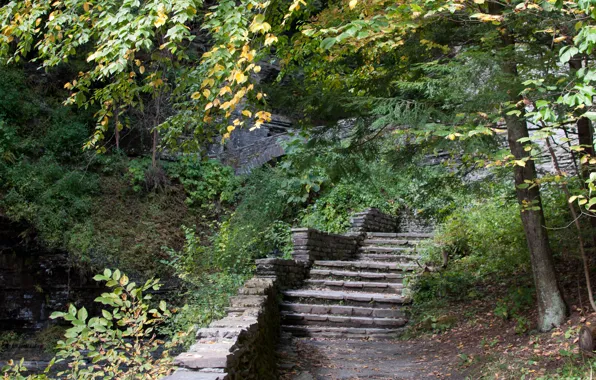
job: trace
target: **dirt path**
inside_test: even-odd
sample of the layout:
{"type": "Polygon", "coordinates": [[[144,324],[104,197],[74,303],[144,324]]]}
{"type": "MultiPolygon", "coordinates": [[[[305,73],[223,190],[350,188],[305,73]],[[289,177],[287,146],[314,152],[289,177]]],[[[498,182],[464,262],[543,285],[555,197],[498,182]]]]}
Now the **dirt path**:
{"type": "Polygon", "coordinates": [[[458,379],[464,379],[463,375],[452,370],[447,359],[454,354],[447,348],[441,348],[426,342],[412,341],[408,342],[399,341],[332,340],[285,338],[280,348],[282,374],[279,379],[288,380],[313,380],[392,379],[435,379],[439,378],[458,379]]]}

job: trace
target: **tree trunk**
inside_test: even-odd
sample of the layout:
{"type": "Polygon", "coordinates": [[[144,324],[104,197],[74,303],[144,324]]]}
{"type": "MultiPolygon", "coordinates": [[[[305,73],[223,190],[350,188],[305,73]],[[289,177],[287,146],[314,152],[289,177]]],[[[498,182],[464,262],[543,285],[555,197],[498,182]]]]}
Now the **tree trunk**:
{"type": "Polygon", "coordinates": [[[159,125],[160,115],[161,92],[157,94],[156,99],[156,113],[153,131],[152,154],[152,166],[154,169],[157,165],[157,151],[158,133],[157,126],[159,125]]]}
{"type": "Polygon", "coordinates": [[[596,344],[596,327],[584,325],[581,328],[579,332],[579,346],[581,351],[585,353],[593,354],[596,344]]]}
{"type": "Polygon", "coordinates": [[[120,149],[120,133],[118,123],[119,125],[119,110],[118,105],[116,102],[114,109],[115,129],[115,136],[116,150],[119,151],[120,149]]]}
{"type": "MultiPolygon", "coordinates": [[[[591,123],[589,119],[584,117],[580,117],[577,122],[579,144],[583,146],[584,150],[580,152],[580,157],[588,155],[593,158],[595,155],[593,144],[593,131],[591,123]]],[[[590,166],[587,162],[586,164],[581,164],[581,174],[584,180],[589,178],[590,172],[590,166]]]]}
{"type": "MultiPolygon", "coordinates": [[[[533,276],[537,295],[538,317],[538,330],[547,331],[566,322],[567,308],[558,285],[552,254],[546,229],[539,187],[535,186],[528,187],[526,181],[533,183],[537,177],[534,160],[527,160],[524,166],[516,165],[514,171],[517,200],[521,206],[521,218],[530,254],[533,276]]],[[[529,156],[529,153],[524,150],[524,145],[518,140],[530,136],[524,116],[524,110],[523,105],[518,108],[521,112],[520,116],[510,115],[505,115],[510,151],[517,161],[529,156]]],[[[504,72],[510,75],[512,80],[509,92],[511,101],[523,104],[517,90],[517,65],[514,57],[515,51],[515,42],[512,36],[505,32],[502,36],[503,45],[505,49],[511,49],[512,57],[506,57],[502,63],[502,68],[504,72]]]]}
{"type": "MultiPolygon", "coordinates": [[[[579,144],[584,147],[584,150],[579,152],[580,162],[580,173],[577,174],[581,181],[582,188],[586,187],[584,181],[589,178],[591,170],[589,162],[583,163],[582,162],[581,158],[585,156],[591,157],[595,157],[595,154],[593,138],[593,128],[589,119],[585,117],[582,117],[577,120],[578,140],[579,144]]],[[[575,55],[569,62],[570,71],[573,74],[583,67],[580,55],[575,55]]],[[[591,217],[589,218],[592,230],[592,242],[594,247],[596,247],[596,217],[591,217]]]]}
{"type": "MultiPolygon", "coordinates": [[[[518,201],[522,206],[521,217],[530,253],[533,276],[537,294],[538,318],[538,327],[540,331],[547,331],[566,322],[567,308],[560,291],[558,284],[547,233],[544,227],[545,223],[539,188],[535,186],[531,188],[520,188],[519,185],[527,186],[525,180],[534,181],[536,177],[535,163],[529,159],[524,167],[515,165],[515,182],[518,201]]],[[[511,152],[518,161],[528,155],[523,146],[518,140],[529,136],[526,122],[518,117],[510,114],[506,119],[508,134],[508,140],[511,152]]]]}
{"type": "Polygon", "coordinates": [[[152,166],[154,169],[157,165],[157,143],[158,137],[157,128],[154,128],[153,133],[152,152],[152,166]]]}

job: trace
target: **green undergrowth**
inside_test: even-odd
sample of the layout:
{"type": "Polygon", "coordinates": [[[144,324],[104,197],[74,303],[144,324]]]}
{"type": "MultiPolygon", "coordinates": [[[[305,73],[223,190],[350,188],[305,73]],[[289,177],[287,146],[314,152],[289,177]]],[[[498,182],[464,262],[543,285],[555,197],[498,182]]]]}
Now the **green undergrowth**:
{"type": "MultiPolygon", "coordinates": [[[[453,326],[442,321],[461,305],[480,300],[491,308],[495,316],[514,322],[516,333],[523,334],[534,329],[533,321],[529,320],[526,314],[535,307],[535,292],[530,269],[530,259],[523,229],[519,215],[520,211],[508,180],[482,186],[478,189],[482,196],[468,198],[438,225],[433,240],[421,245],[419,249],[424,264],[437,270],[424,273],[410,282],[414,304],[412,311],[413,327],[411,332],[441,332],[453,326]],[[446,255],[448,259],[446,268],[442,266],[446,255]]],[[[572,218],[565,211],[565,198],[559,188],[544,186],[543,191],[543,201],[554,257],[557,262],[580,264],[576,231],[568,228],[572,218]]]]}

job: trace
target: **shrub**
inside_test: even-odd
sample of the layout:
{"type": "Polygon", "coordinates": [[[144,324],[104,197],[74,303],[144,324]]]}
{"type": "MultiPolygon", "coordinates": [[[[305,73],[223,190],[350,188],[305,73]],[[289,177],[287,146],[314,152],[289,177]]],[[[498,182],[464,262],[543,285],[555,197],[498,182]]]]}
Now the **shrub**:
{"type": "Polygon", "coordinates": [[[235,176],[232,168],[224,165],[214,160],[201,160],[197,155],[185,155],[178,162],[167,167],[168,174],[174,179],[178,179],[183,186],[188,196],[186,201],[189,206],[199,206],[203,208],[211,209],[217,207],[222,204],[231,204],[235,199],[236,192],[239,182],[235,176]]]}
{"type": "MultiPolygon", "coordinates": [[[[59,371],[56,376],[61,379],[72,379],[121,378],[132,379],[159,378],[168,374],[171,370],[172,359],[169,354],[171,349],[178,345],[185,334],[176,334],[172,341],[163,341],[156,336],[156,328],[167,321],[172,315],[165,302],[161,301],[157,307],[152,308],[149,303],[152,297],[148,292],[157,290],[161,287],[159,280],[151,279],[138,286],[118,270],[113,271],[106,269],[103,273],[93,278],[98,281],[105,281],[107,287],[113,290],[102,294],[96,301],[112,308],[102,310],[100,317],[90,317],[85,307],[78,309],[71,304],[67,312],[54,312],[51,318],[61,318],[72,323],[72,327],[68,329],[64,335],[65,340],[60,340],[57,344],[58,351],[46,370],[46,374],[56,362],[67,364],[67,369],[59,371]]],[[[2,368],[2,373],[6,378],[25,379],[20,373],[25,370],[22,362],[2,368]]],[[[26,379],[47,379],[47,375],[30,375],[26,379]]]]}
{"type": "Polygon", "coordinates": [[[68,169],[56,162],[54,158],[45,156],[35,162],[23,160],[8,168],[4,185],[8,190],[0,205],[4,207],[8,216],[15,220],[24,220],[32,223],[45,242],[52,247],[60,247],[66,243],[68,233],[71,228],[88,216],[91,206],[91,197],[99,191],[98,179],[95,175],[81,171],[68,169]]]}
{"type": "MultiPolygon", "coordinates": [[[[180,299],[185,301],[179,303],[184,305],[172,319],[160,330],[169,335],[175,334],[179,331],[186,331],[191,328],[206,326],[212,321],[225,316],[225,309],[229,303],[229,299],[244,282],[249,275],[244,273],[234,274],[217,267],[212,247],[204,245],[194,229],[182,226],[185,233],[185,243],[183,249],[179,251],[168,248],[164,248],[170,259],[162,262],[172,268],[175,275],[183,282],[179,294],[180,299]]],[[[191,343],[191,338],[186,343],[191,343]]]]}
{"type": "Polygon", "coordinates": [[[519,209],[515,201],[501,198],[489,198],[481,202],[474,202],[457,210],[436,230],[433,243],[419,247],[424,262],[437,264],[442,262],[442,255],[445,251],[449,257],[448,267],[441,272],[429,273],[414,281],[412,288],[414,300],[419,303],[430,302],[443,298],[459,300],[472,299],[480,296],[477,286],[488,280],[527,271],[529,267],[529,257],[523,229],[519,216],[519,209]]]}
{"type": "Polygon", "coordinates": [[[68,109],[61,108],[59,111],[54,111],[51,122],[48,127],[41,141],[44,150],[49,153],[62,162],[69,162],[81,157],[83,153],[83,145],[88,140],[89,132],[87,125],[68,113],[68,109]]]}

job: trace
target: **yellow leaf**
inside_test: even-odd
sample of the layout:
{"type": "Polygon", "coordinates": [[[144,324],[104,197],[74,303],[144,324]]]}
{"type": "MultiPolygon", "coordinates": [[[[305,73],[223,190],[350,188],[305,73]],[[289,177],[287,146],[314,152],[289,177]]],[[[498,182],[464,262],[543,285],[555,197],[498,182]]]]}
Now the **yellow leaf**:
{"type": "Polygon", "coordinates": [[[474,3],[479,4],[484,4],[485,2],[485,0],[474,0],[474,3]]]}
{"type": "Polygon", "coordinates": [[[256,96],[257,99],[260,100],[263,98],[263,93],[258,93],[256,96]]]}
{"type": "Polygon", "coordinates": [[[168,17],[165,12],[165,8],[163,4],[160,4],[158,8],[157,14],[157,18],[154,22],[155,27],[159,27],[165,24],[168,18],[168,17]]]}
{"type": "Polygon", "coordinates": [[[230,134],[235,128],[235,126],[231,125],[230,124],[227,128],[227,130],[230,134]]]}
{"type": "Polygon", "coordinates": [[[261,71],[261,67],[257,65],[258,66],[255,66],[253,70],[255,73],[259,73],[261,71]]]}
{"type": "Polygon", "coordinates": [[[278,41],[278,38],[275,36],[271,34],[268,34],[266,37],[264,42],[265,46],[271,45],[272,44],[278,41]]]}
{"type": "Polygon", "coordinates": [[[234,79],[238,84],[241,84],[247,81],[247,76],[243,73],[239,71],[235,74],[234,79]]]}
{"type": "Polygon", "coordinates": [[[242,114],[245,116],[250,118],[252,115],[252,113],[248,110],[244,110],[243,109],[242,114]]]}
{"type": "Polygon", "coordinates": [[[208,110],[213,107],[213,103],[211,102],[210,102],[206,104],[205,109],[206,110],[208,110]]]}
{"type": "Polygon", "coordinates": [[[204,89],[203,91],[203,95],[206,99],[207,98],[211,95],[211,91],[208,89],[204,89]]]}
{"type": "Polygon", "coordinates": [[[216,83],[215,82],[214,79],[210,78],[207,78],[202,82],[201,87],[212,86],[216,83]]]}
{"type": "Polygon", "coordinates": [[[522,160],[517,160],[516,159],[515,164],[519,166],[524,167],[526,166],[526,162],[522,160]]]}
{"type": "Polygon", "coordinates": [[[239,119],[235,119],[233,122],[233,125],[236,126],[240,125],[240,123],[241,123],[239,119]]]}
{"type": "Polygon", "coordinates": [[[349,7],[350,9],[354,9],[356,6],[358,2],[358,0],[351,0],[349,3],[349,7]]]}
{"type": "Polygon", "coordinates": [[[86,1],[83,5],[83,10],[84,8],[85,12],[88,12],[90,9],[90,4],[87,2],[86,1]]]}
{"type": "Polygon", "coordinates": [[[191,96],[191,98],[195,100],[200,98],[201,96],[202,95],[198,92],[194,92],[191,96]]]}
{"type": "Polygon", "coordinates": [[[139,72],[142,74],[144,74],[145,70],[145,67],[144,66],[140,66],[139,68],[139,72]]]}

